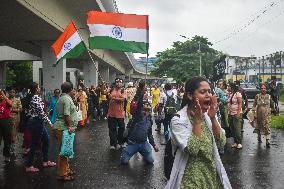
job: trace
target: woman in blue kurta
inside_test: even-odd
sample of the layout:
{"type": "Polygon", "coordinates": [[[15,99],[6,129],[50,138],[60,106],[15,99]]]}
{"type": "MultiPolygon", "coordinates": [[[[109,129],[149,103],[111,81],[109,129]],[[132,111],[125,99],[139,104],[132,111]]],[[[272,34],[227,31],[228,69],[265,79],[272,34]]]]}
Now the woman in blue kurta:
{"type": "Polygon", "coordinates": [[[56,121],[57,112],[56,111],[56,105],[58,100],[60,96],[60,91],[59,89],[55,89],[54,92],[54,96],[52,96],[49,102],[48,109],[49,114],[49,118],[52,124],[54,124],[56,121]]]}

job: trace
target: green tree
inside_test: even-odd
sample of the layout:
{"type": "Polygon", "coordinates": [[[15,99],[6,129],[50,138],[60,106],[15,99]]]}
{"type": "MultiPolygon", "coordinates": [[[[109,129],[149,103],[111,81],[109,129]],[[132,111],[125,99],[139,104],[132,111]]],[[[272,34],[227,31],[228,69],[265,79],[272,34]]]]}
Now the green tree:
{"type": "Polygon", "coordinates": [[[222,53],[212,48],[212,43],[209,42],[207,38],[200,36],[196,36],[189,40],[184,42],[178,41],[173,43],[172,48],[166,49],[165,51],[157,53],[157,57],[160,59],[155,63],[156,68],[150,74],[160,77],[166,75],[173,78],[178,82],[182,82],[186,81],[190,77],[199,75],[199,58],[201,54],[202,60],[202,75],[204,75],[208,78],[212,78],[213,70],[213,62],[220,57],[222,53]],[[199,50],[199,42],[200,44],[200,53],[199,50]]]}
{"type": "Polygon", "coordinates": [[[6,86],[9,87],[13,86],[18,88],[27,87],[27,86],[31,81],[32,83],[32,62],[30,61],[19,61],[15,62],[12,62],[8,64],[7,65],[7,70],[6,75],[7,73],[6,80],[6,86]]]}

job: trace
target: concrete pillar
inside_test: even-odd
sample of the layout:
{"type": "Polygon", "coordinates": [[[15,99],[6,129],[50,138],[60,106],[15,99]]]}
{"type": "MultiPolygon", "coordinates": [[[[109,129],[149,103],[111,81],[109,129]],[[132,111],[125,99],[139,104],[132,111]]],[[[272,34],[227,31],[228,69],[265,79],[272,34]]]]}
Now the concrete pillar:
{"type": "Polygon", "coordinates": [[[6,86],[6,62],[0,62],[0,89],[4,89],[6,86]]]}
{"type": "Polygon", "coordinates": [[[116,72],[113,70],[109,70],[109,82],[110,84],[114,82],[116,77],[116,72]]]}
{"type": "Polygon", "coordinates": [[[40,68],[41,70],[42,68],[42,61],[33,61],[33,82],[37,82],[38,84],[42,85],[41,80],[40,68]]]}
{"type": "Polygon", "coordinates": [[[75,75],[75,72],[70,72],[70,81],[73,85],[73,87],[76,87],[77,85],[77,79],[75,75]]]}
{"type": "Polygon", "coordinates": [[[102,67],[99,71],[103,80],[108,83],[109,83],[110,80],[109,75],[110,77],[109,72],[109,67],[102,67]]]}
{"type": "Polygon", "coordinates": [[[49,44],[44,44],[42,48],[42,61],[43,81],[43,86],[45,98],[52,94],[54,89],[58,88],[60,89],[61,84],[66,81],[66,60],[64,59],[59,62],[55,67],[53,65],[56,61],[55,55],[52,52],[50,46],[51,48],[51,44],[47,43],[49,44]]]}
{"type": "Polygon", "coordinates": [[[126,77],[125,82],[130,82],[131,80],[131,76],[134,72],[134,70],[133,69],[129,69],[127,70],[126,71],[125,75],[126,77]]]}
{"type": "Polygon", "coordinates": [[[86,61],[88,62],[84,62],[83,67],[84,78],[84,82],[86,87],[90,87],[92,85],[96,85],[97,87],[98,83],[98,74],[96,70],[96,66],[98,66],[98,62],[96,60],[96,65],[91,61],[86,61]]]}

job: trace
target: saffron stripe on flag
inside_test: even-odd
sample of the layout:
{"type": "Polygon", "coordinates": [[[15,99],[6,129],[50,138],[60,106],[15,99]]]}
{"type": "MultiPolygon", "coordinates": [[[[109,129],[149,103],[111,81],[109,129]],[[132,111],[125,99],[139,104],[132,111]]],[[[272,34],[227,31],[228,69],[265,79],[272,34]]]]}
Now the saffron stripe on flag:
{"type": "Polygon", "coordinates": [[[76,32],[76,28],[73,22],[70,22],[66,29],[64,31],[52,46],[53,49],[56,56],[58,56],[58,55],[60,52],[62,48],[62,46],[65,42],[67,40],[76,32]]]}
{"type": "Polygon", "coordinates": [[[128,28],[133,28],[144,29],[148,30],[149,29],[148,20],[148,16],[146,15],[125,14],[119,13],[100,12],[98,11],[89,11],[88,14],[87,24],[97,24],[114,25],[123,27],[128,28]]]}

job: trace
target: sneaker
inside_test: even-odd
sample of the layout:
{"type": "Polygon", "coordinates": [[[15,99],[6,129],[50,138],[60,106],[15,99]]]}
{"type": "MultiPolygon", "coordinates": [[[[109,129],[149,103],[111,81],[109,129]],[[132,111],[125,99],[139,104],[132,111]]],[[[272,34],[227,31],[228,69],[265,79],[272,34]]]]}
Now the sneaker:
{"type": "Polygon", "coordinates": [[[4,160],[7,164],[8,163],[10,162],[10,157],[5,157],[4,160]]]}
{"type": "Polygon", "coordinates": [[[234,144],[230,146],[233,148],[236,148],[237,146],[237,144],[235,142],[234,144]]]}
{"type": "Polygon", "coordinates": [[[105,117],[104,120],[107,120],[109,118],[105,117]]]}
{"type": "Polygon", "coordinates": [[[115,150],[116,148],[114,146],[110,146],[110,150],[115,150]]]}
{"type": "Polygon", "coordinates": [[[238,149],[242,149],[242,144],[238,144],[236,148],[238,149]]]}

